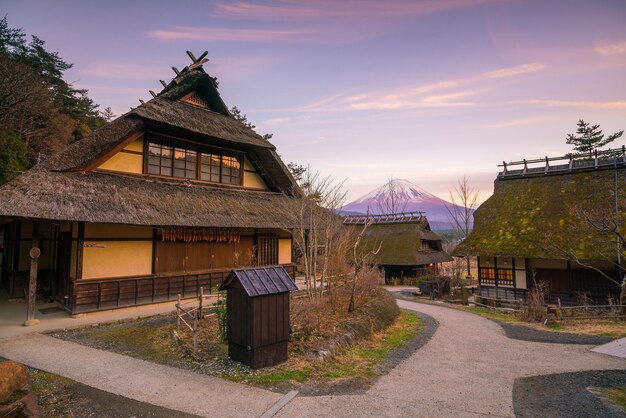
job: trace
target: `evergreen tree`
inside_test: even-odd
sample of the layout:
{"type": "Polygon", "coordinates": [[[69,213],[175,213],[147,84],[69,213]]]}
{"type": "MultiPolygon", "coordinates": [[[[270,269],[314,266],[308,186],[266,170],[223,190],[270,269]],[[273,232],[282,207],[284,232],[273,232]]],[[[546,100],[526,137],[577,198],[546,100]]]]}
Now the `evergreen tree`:
{"type": "MultiPolygon", "coordinates": [[[[247,120],[247,116],[240,111],[237,106],[235,106],[230,109],[230,112],[234,119],[238,120],[239,121],[246,127],[250,129],[255,130],[256,126],[247,120]]],[[[272,132],[268,134],[266,134],[262,135],[263,139],[267,140],[269,141],[273,136],[272,132]]]]}
{"type": "Polygon", "coordinates": [[[114,119],[115,119],[116,116],[112,110],[111,107],[106,107],[104,110],[100,111],[100,113],[101,117],[105,119],[108,123],[109,122],[114,119]]]}
{"type": "Polygon", "coordinates": [[[582,153],[594,151],[604,146],[622,136],[623,131],[617,132],[605,137],[601,130],[599,125],[595,125],[591,126],[582,119],[577,124],[578,128],[575,134],[568,134],[566,138],[566,143],[574,145],[574,150],[582,153]]]}
{"type": "Polygon", "coordinates": [[[0,185],[7,183],[22,172],[27,169],[28,165],[27,150],[26,145],[22,139],[15,133],[6,129],[0,128],[0,185]]]}
{"type": "MultiPolygon", "coordinates": [[[[6,16],[0,20],[0,55],[7,57],[17,66],[24,65],[41,78],[47,86],[48,90],[52,93],[51,104],[55,112],[73,119],[71,134],[67,141],[79,139],[83,137],[106,122],[100,115],[97,105],[87,95],[88,91],[84,89],[75,89],[63,79],[63,73],[73,65],[64,61],[57,52],[47,50],[44,41],[36,36],[31,36],[31,41],[27,42],[25,34],[22,29],[15,29],[9,28],[6,16]]],[[[46,127],[63,126],[60,124],[51,124],[46,127]]],[[[50,119],[56,119],[51,114],[50,119]]],[[[62,134],[66,134],[65,128],[62,134]]]]}

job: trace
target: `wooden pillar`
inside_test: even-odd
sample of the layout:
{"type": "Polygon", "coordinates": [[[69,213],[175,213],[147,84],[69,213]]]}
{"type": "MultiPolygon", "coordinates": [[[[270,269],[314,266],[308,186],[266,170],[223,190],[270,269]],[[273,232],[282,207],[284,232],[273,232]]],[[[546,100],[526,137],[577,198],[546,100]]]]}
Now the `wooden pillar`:
{"type": "Polygon", "coordinates": [[[30,326],[38,324],[40,321],[35,318],[36,291],[37,285],[37,279],[38,259],[41,254],[41,250],[39,248],[39,221],[34,221],[33,225],[32,242],[32,247],[29,253],[31,259],[27,303],[27,319],[24,323],[25,326],[30,326]]]}

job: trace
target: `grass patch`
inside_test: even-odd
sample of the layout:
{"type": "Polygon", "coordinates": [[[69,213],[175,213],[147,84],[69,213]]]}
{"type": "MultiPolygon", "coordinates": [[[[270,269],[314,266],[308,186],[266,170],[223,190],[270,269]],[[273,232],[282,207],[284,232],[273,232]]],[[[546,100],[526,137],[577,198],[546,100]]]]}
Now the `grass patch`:
{"type": "Polygon", "coordinates": [[[626,385],[618,388],[600,388],[599,391],[611,402],[621,406],[622,408],[626,409],[626,385]]]}
{"type": "Polygon", "coordinates": [[[68,389],[76,383],[73,380],[54,374],[39,370],[35,370],[30,373],[32,390],[37,397],[39,404],[44,412],[44,416],[55,417],[69,417],[73,416],[71,409],[72,403],[76,403],[77,399],[71,399],[68,389]]]}
{"type": "Polygon", "coordinates": [[[400,315],[392,325],[380,332],[373,334],[372,338],[360,341],[353,345],[338,349],[324,360],[297,358],[293,358],[285,364],[271,368],[254,371],[249,374],[242,370],[243,373],[226,376],[229,380],[256,384],[262,386],[273,386],[283,383],[303,383],[307,381],[312,381],[323,384],[333,380],[344,380],[348,379],[369,380],[376,376],[376,367],[384,361],[389,353],[395,349],[406,345],[423,327],[420,318],[413,314],[402,311],[400,315]]]}
{"type": "Polygon", "coordinates": [[[490,318],[499,320],[508,323],[518,323],[523,322],[513,313],[509,313],[488,308],[482,307],[463,306],[462,309],[466,311],[490,318]]]}

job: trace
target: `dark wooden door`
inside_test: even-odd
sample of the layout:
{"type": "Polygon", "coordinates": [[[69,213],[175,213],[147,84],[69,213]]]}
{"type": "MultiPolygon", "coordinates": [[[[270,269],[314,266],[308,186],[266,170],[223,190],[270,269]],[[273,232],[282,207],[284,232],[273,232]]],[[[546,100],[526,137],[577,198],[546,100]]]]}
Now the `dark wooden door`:
{"type": "Polygon", "coordinates": [[[69,273],[71,258],[71,231],[59,232],[58,236],[57,249],[56,271],[53,282],[53,294],[55,298],[61,301],[66,302],[65,296],[67,296],[69,292],[69,279],[70,281],[69,273]]]}

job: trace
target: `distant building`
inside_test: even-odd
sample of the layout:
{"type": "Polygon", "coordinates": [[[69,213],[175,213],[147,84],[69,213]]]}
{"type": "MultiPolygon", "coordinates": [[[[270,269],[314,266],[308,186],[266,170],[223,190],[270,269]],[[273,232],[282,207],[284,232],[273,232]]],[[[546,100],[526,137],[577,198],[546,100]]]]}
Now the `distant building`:
{"type": "Polygon", "coordinates": [[[181,71],[153,98],[106,125],[0,188],[0,229],[4,230],[4,255],[2,265],[2,287],[13,297],[24,297],[30,263],[29,250],[34,244],[40,248],[38,284],[68,312],[79,313],[176,299],[179,293],[184,297],[195,296],[201,286],[208,290],[217,286],[233,267],[283,265],[292,273],[292,238],[286,230],[295,226],[281,212],[293,205],[300,190],[272,144],[234,118],[220,97],[214,81],[202,68],[203,60],[195,60],[181,71]]]}
{"type": "Polygon", "coordinates": [[[379,252],[373,257],[373,261],[384,271],[386,281],[395,278],[408,278],[417,277],[429,274],[438,274],[441,263],[453,260],[443,249],[441,238],[431,230],[426,216],[419,212],[410,212],[406,213],[383,215],[352,215],[344,218],[344,225],[354,228],[357,235],[366,223],[372,222],[367,228],[362,239],[361,248],[374,251],[380,247],[379,252]]]}
{"type": "Polygon", "coordinates": [[[574,155],[504,164],[494,183],[494,194],[476,210],[473,230],[467,239],[456,248],[453,254],[478,256],[479,284],[483,295],[515,299],[526,299],[527,291],[539,282],[545,282],[549,287],[548,302],[576,303],[582,293],[605,302],[607,296],[618,297],[620,288],[602,276],[597,269],[621,283],[618,262],[623,264],[621,248],[614,235],[601,233],[586,221],[583,214],[593,210],[595,214],[601,213],[608,222],[616,222],[617,230],[622,234],[626,233],[626,168],[623,148],[589,155],[574,155]]]}

